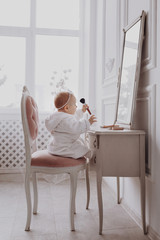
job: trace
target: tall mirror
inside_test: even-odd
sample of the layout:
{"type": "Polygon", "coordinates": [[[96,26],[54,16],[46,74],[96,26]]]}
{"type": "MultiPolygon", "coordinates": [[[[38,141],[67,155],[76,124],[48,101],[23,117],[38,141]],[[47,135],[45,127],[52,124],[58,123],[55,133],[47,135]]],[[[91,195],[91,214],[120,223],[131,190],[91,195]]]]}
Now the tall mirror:
{"type": "Polygon", "coordinates": [[[122,54],[122,58],[119,75],[118,84],[118,91],[117,106],[116,117],[115,122],[119,124],[125,124],[130,126],[131,128],[133,117],[133,113],[135,109],[135,105],[138,85],[140,72],[141,62],[142,42],[143,44],[144,32],[145,13],[146,12],[142,11],[142,15],[131,24],[124,28],[124,37],[122,54]]]}

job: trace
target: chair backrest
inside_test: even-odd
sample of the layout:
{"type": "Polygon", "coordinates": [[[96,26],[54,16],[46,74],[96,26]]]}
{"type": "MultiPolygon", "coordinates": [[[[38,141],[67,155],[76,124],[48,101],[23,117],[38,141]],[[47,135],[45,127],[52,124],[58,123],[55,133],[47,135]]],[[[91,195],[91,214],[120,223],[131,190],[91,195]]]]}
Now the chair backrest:
{"type": "Polygon", "coordinates": [[[37,138],[38,132],[39,119],[38,116],[38,108],[35,101],[34,100],[31,96],[27,96],[26,101],[26,113],[29,129],[31,138],[34,140],[37,138]]]}
{"type": "Polygon", "coordinates": [[[27,158],[31,155],[31,152],[36,150],[36,139],[38,135],[39,120],[38,113],[38,108],[36,103],[32,97],[31,97],[29,92],[26,86],[24,86],[21,100],[21,111],[22,123],[24,132],[25,144],[27,158]],[[32,149],[33,150],[30,149],[34,147],[34,150],[32,149]]]}

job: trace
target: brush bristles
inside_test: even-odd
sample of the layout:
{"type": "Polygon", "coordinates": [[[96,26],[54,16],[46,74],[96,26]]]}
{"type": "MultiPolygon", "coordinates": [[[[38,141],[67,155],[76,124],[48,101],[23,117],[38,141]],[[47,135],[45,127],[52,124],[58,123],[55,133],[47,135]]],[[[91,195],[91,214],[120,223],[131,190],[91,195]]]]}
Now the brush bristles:
{"type": "Polygon", "coordinates": [[[85,104],[85,99],[83,98],[81,98],[80,101],[82,104],[85,104]]]}

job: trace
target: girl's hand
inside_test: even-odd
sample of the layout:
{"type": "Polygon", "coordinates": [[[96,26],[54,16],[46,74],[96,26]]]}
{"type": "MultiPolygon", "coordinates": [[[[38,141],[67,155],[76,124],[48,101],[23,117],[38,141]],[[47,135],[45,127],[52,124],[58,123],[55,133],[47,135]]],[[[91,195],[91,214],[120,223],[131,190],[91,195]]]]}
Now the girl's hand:
{"type": "Polygon", "coordinates": [[[96,115],[92,115],[89,120],[91,126],[94,122],[97,122],[97,120],[95,116],[96,115]]]}
{"type": "Polygon", "coordinates": [[[86,104],[83,104],[82,109],[83,112],[86,112],[87,108],[88,108],[90,107],[86,104]]]}

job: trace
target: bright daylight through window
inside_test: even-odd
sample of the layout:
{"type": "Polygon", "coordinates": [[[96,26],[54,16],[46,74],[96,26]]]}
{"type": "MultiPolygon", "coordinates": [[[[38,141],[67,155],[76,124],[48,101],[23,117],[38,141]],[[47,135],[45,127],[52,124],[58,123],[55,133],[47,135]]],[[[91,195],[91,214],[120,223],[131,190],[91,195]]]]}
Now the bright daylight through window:
{"type": "Polygon", "coordinates": [[[0,84],[0,109],[14,109],[19,108],[23,84],[27,85],[32,94],[35,96],[40,111],[47,111],[53,109],[53,98],[55,93],[62,89],[69,89],[77,95],[78,91],[79,71],[79,58],[80,28],[79,30],[80,17],[79,0],[0,0],[0,84]]]}

